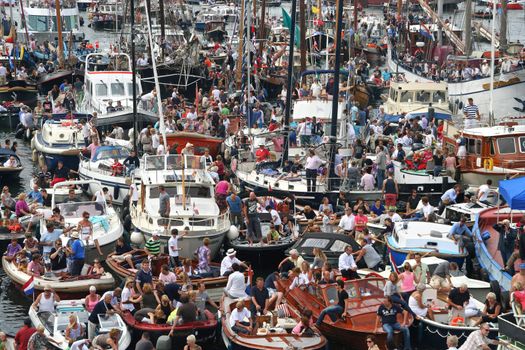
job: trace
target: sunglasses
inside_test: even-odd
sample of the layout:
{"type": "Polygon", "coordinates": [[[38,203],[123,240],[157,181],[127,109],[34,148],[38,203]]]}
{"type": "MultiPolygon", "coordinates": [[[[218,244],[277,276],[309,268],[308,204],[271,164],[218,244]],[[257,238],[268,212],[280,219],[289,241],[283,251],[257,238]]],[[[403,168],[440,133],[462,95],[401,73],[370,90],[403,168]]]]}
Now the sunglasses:
{"type": "Polygon", "coordinates": [[[366,343],[371,343],[374,341],[370,340],[366,340],[366,343]]]}

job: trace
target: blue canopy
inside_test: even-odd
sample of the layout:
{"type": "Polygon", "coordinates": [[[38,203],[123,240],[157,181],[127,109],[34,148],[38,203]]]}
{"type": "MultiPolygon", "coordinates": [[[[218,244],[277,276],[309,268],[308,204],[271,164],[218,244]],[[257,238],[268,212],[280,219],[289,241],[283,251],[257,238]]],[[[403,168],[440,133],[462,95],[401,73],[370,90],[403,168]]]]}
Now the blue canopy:
{"type": "Polygon", "coordinates": [[[499,181],[499,192],[503,197],[506,201],[511,209],[524,210],[525,208],[525,177],[520,177],[515,179],[499,181]]]}

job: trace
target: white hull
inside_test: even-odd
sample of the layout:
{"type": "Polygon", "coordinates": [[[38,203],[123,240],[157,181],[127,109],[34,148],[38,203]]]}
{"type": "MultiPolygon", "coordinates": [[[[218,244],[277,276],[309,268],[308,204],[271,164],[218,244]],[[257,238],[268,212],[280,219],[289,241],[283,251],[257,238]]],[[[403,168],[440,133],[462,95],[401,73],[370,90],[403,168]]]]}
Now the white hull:
{"type": "MultiPolygon", "coordinates": [[[[126,183],[129,178],[112,176],[109,174],[104,174],[100,172],[91,170],[89,167],[89,160],[85,160],[80,162],[79,167],[79,176],[81,180],[96,180],[100,182],[103,187],[107,187],[109,192],[113,197],[113,203],[118,205],[122,205],[124,198],[128,195],[129,189],[129,184],[126,183]]],[[[97,185],[89,184],[87,191],[89,195],[94,195],[94,193],[100,189],[97,185]]]]}

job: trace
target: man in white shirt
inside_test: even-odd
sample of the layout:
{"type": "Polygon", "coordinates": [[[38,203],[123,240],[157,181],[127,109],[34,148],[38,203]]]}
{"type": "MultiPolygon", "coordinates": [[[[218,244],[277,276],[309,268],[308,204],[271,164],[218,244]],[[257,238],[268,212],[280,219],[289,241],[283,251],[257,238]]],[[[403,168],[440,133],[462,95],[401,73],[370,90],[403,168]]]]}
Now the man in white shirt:
{"type": "Polygon", "coordinates": [[[197,115],[196,112],[195,107],[191,107],[189,112],[186,114],[186,118],[188,121],[192,121],[192,122],[197,119],[197,115]]]}
{"type": "Polygon", "coordinates": [[[155,128],[151,128],[150,130],[151,136],[151,145],[152,149],[156,151],[160,143],[160,138],[158,133],[157,133],[155,128]]]}
{"type": "Polygon", "coordinates": [[[252,328],[249,320],[251,319],[251,313],[245,306],[243,301],[238,301],[234,310],[232,310],[229,321],[231,327],[234,332],[247,334],[251,334],[252,328]]]}
{"type": "Polygon", "coordinates": [[[309,152],[309,155],[306,160],[305,168],[306,174],[307,190],[311,193],[316,191],[317,172],[319,168],[323,163],[321,159],[316,155],[314,150],[312,148],[309,152]]]}
{"type": "Polygon", "coordinates": [[[214,86],[213,91],[212,89],[212,94],[215,101],[219,101],[220,97],[220,90],[216,87],[218,86],[214,86]]]}
{"type": "Polygon", "coordinates": [[[156,154],[160,156],[162,156],[166,154],[166,149],[164,145],[164,142],[162,138],[159,138],[159,143],[156,149],[156,154]]]}
{"type": "Polygon", "coordinates": [[[130,185],[129,194],[132,204],[135,206],[137,205],[139,197],[137,185],[135,183],[131,183],[130,185]]]}
{"type": "Polygon", "coordinates": [[[175,228],[171,230],[171,236],[169,240],[168,241],[168,248],[170,259],[170,264],[172,268],[175,268],[181,266],[181,264],[179,260],[179,251],[181,250],[178,246],[178,239],[184,237],[187,233],[187,231],[185,231],[181,234],[179,235],[178,229],[175,228]]]}
{"type": "Polygon", "coordinates": [[[488,196],[490,192],[490,186],[492,185],[492,181],[493,180],[489,179],[485,182],[487,183],[482,185],[478,188],[477,197],[478,201],[483,203],[486,204],[490,204],[488,201],[488,196]]]}
{"type": "Polygon", "coordinates": [[[245,264],[238,259],[236,257],[236,251],[232,248],[231,248],[226,252],[226,256],[222,259],[221,263],[220,272],[221,276],[227,276],[233,272],[232,267],[233,264],[235,263],[239,265],[243,266],[246,268],[248,268],[245,264]]]}
{"type": "Polygon", "coordinates": [[[101,190],[96,191],[91,201],[95,201],[95,208],[100,211],[102,216],[104,213],[104,204],[106,201],[105,193],[109,192],[108,191],[107,187],[105,187],[101,190]]]}
{"type": "Polygon", "coordinates": [[[226,297],[233,299],[244,299],[248,297],[245,291],[246,289],[246,285],[245,278],[244,274],[240,272],[240,265],[235,262],[232,266],[233,272],[229,275],[226,287],[224,288],[224,292],[221,301],[221,310],[224,305],[224,301],[226,297]]]}
{"type": "Polygon", "coordinates": [[[311,85],[310,89],[313,97],[318,98],[321,96],[322,88],[317,79],[311,85]]]}
{"type": "Polygon", "coordinates": [[[272,218],[272,221],[276,230],[280,232],[282,231],[281,228],[282,221],[281,220],[279,213],[269,205],[265,207],[267,208],[266,209],[270,214],[272,218]]]}
{"type": "Polygon", "coordinates": [[[352,212],[352,208],[346,208],[345,211],[345,215],[342,216],[339,223],[338,227],[337,232],[344,231],[345,234],[350,234],[354,231],[355,225],[355,217],[352,212]]]}
{"type": "Polygon", "coordinates": [[[353,251],[352,247],[348,244],[345,248],[345,252],[340,255],[338,264],[338,268],[341,274],[344,279],[359,279],[359,275],[357,273],[357,266],[354,259],[353,254],[352,256],[353,251]]]}

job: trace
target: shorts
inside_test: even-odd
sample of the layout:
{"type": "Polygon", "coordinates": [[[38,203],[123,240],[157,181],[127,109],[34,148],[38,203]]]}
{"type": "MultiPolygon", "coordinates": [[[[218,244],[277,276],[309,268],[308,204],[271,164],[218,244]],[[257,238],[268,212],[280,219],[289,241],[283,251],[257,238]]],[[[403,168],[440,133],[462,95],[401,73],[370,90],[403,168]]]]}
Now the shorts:
{"type": "Polygon", "coordinates": [[[384,195],[385,199],[385,206],[388,207],[392,207],[396,206],[397,194],[394,194],[388,193],[384,195]]]}
{"type": "Polygon", "coordinates": [[[112,256],[112,259],[118,262],[124,262],[128,257],[131,258],[132,258],[132,255],[130,254],[125,254],[123,255],[116,255],[112,256]]]}
{"type": "Polygon", "coordinates": [[[277,290],[273,288],[267,288],[269,295],[270,299],[273,295],[277,294],[277,290]]]}
{"type": "Polygon", "coordinates": [[[441,277],[436,275],[433,275],[430,282],[430,286],[435,289],[443,288],[444,289],[449,289],[450,287],[450,285],[447,279],[441,277]]]}

